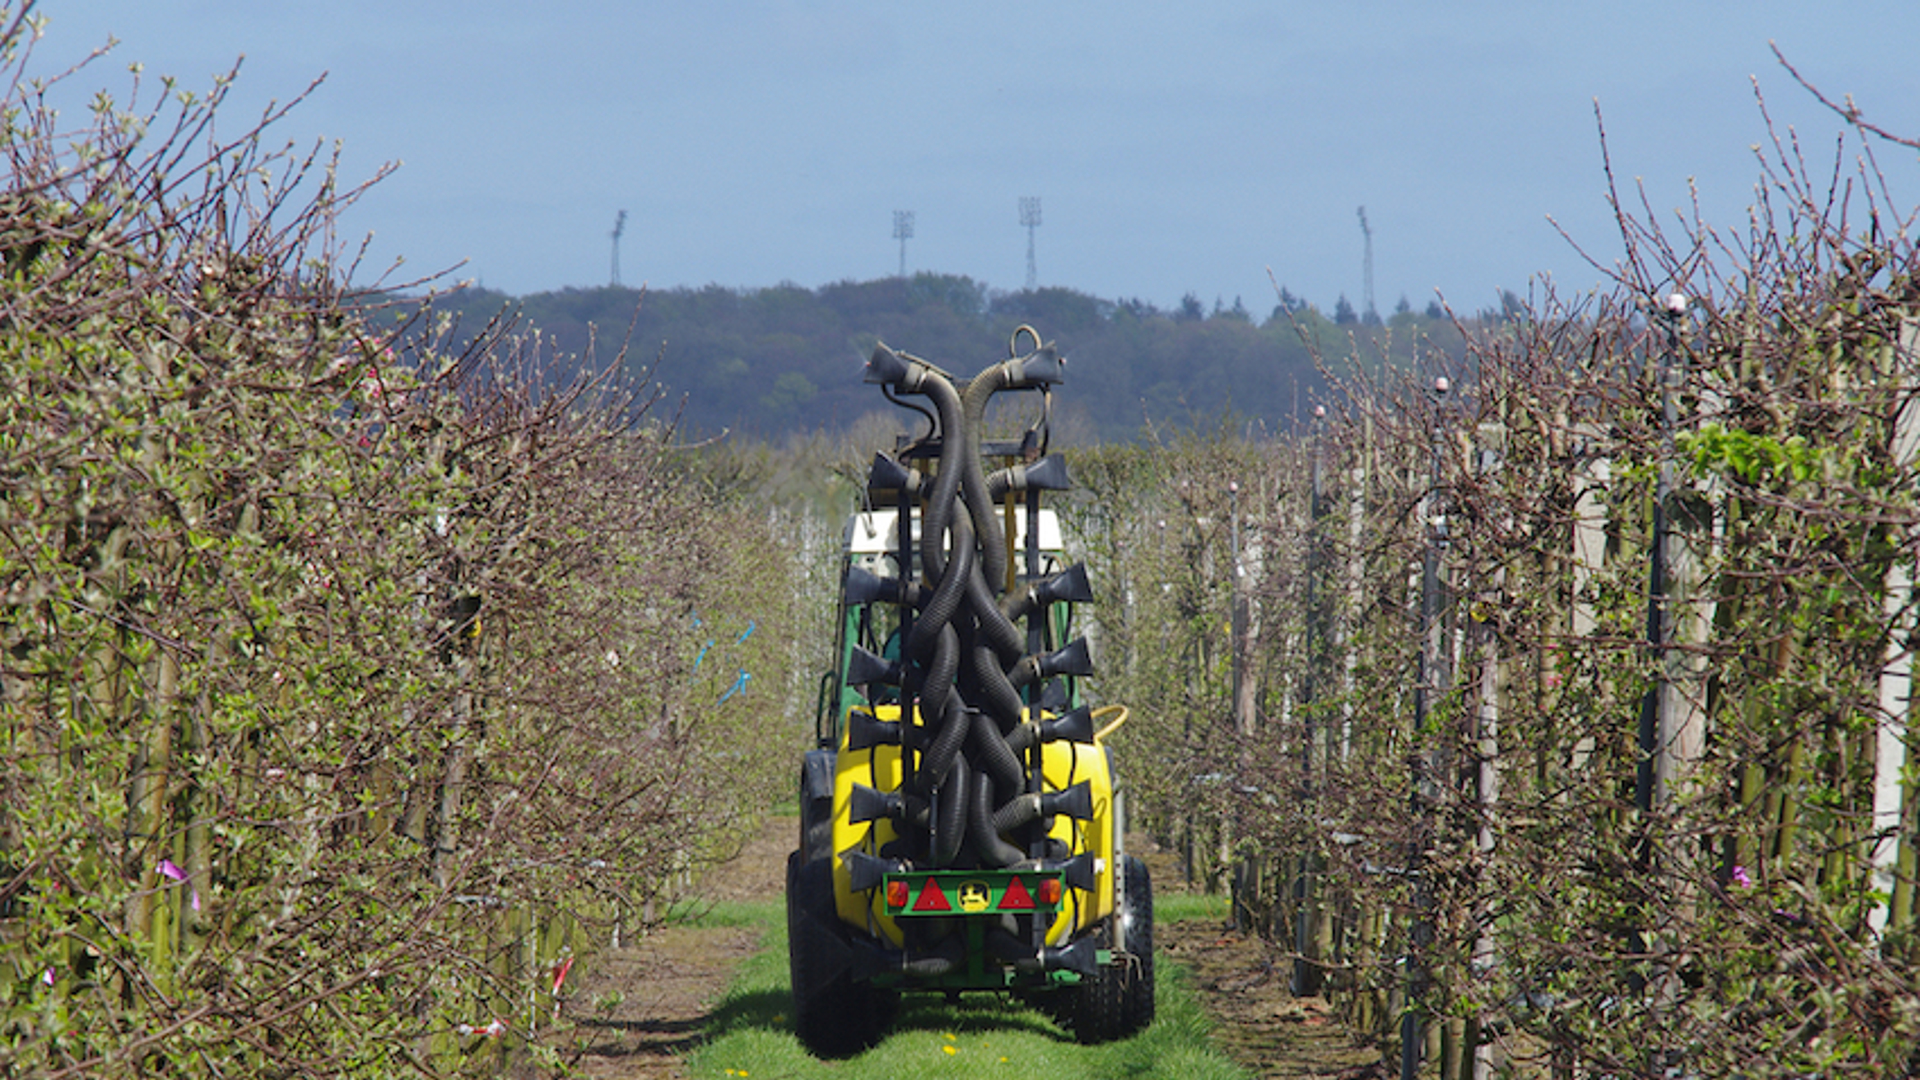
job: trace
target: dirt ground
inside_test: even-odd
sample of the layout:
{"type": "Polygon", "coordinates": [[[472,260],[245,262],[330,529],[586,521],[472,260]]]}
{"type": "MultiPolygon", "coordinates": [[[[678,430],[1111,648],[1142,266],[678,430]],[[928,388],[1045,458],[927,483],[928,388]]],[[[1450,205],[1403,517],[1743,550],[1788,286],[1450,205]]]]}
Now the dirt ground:
{"type": "MultiPolygon", "coordinates": [[[[698,1043],[710,1011],[724,993],[735,966],[759,948],[755,933],[747,928],[670,926],[659,928],[625,948],[600,956],[573,994],[573,1018],[586,1036],[585,1047],[572,1058],[583,1074],[603,1080],[668,1080],[684,1076],[680,1058],[698,1043]],[[614,991],[623,998],[607,1016],[592,1015],[594,1001],[614,991]]],[[[1286,964],[1270,943],[1205,922],[1189,921],[1155,927],[1160,954],[1185,966],[1217,1025],[1216,1038],[1221,1050],[1265,1080],[1338,1077],[1350,1080],[1380,1076],[1378,1053],[1359,1045],[1322,998],[1295,998],[1288,992],[1286,964]]],[[[715,900],[769,900],[783,892],[786,855],[795,846],[797,825],[792,818],[774,818],[737,857],[707,874],[698,893],[715,900]]],[[[1159,892],[1176,886],[1171,860],[1156,858],[1150,844],[1135,842],[1131,850],[1146,853],[1159,892]]]]}

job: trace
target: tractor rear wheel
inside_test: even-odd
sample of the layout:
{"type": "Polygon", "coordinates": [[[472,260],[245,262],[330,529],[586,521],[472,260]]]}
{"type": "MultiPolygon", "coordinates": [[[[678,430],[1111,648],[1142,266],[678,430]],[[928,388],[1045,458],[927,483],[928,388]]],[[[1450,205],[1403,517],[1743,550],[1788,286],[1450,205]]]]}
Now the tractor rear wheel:
{"type": "Polygon", "coordinates": [[[812,1052],[824,1058],[846,1058],[876,1045],[897,1008],[898,992],[855,981],[852,968],[853,947],[836,911],[831,858],[804,861],[797,851],[788,858],[787,893],[790,965],[795,1033],[812,1052]]]}
{"type": "Polygon", "coordinates": [[[1123,864],[1119,909],[1114,916],[1124,924],[1126,954],[1118,955],[1075,988],[1072,1014],[1075,1037],[1082,1043],[1095,1044],[1129,1037],[1146,1028],[1154,1019],[1153,917],[1151,887],[1147,869],[1137,858],[1128,857],[1123,864]]]}

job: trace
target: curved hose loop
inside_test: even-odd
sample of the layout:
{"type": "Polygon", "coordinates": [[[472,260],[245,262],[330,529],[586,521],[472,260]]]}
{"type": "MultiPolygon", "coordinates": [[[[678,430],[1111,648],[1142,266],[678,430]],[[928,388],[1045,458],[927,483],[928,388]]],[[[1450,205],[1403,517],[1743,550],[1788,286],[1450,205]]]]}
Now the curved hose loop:
{"type": "Polygon", "coordinates": [[[977,644],[968,656],[970,661],[964,674],[969,680],[970,687],[977,691],[982,710],[992,718],[1003,733],[1014,730],[1022,721],[1025,707],[1013,683],[1000,667],[992,648],[977,644]]]}
{"type": "MultiPolygon", "coordinates": [[[[920,392],[933,399],[941,419],[942,440],[939,471],[927,496],[921,524],[920,552],[923,570],[930,580],[939,580],[945,576],[947,559],[942,543],[952,516],[953,504],[963,478],[963,459],[967,449],[965,440],[953,438],[961,428],[964,416],[963,402],[953,384],[941,375],[929,371],[922,380],[920,392]]],[[[979,469],[976,452],[975,472],[979,469]]]]}
{"type": "Polygon", "coordinates": [[[976,572],[970,574],[966,584],[966,606],[976,623],[977,629],[994,651],[1001,665],[1012,665],[1025,653],[1026,639],[1024,634],[1003,611],[1000,603],[993,596],[983,571],[976,567],[976,572]]]}
{"type": "Polygon", "coordinates": [[[909,668],[909,682],[917,677],[919,681],[910,689],[903,685],[903,698],[918,699],[922,722],[937,728],[953,690],[959,665],[960,651],[958,633],[949,624],[941,632],[936,642],[931,663],[916,677],[916,668],[909,668]]]}
{"type": "MultiPolygon", "coordinates": [[[[907,642],[908,655],[919,657],[926,655],[926,650],[935,643],[940,633],[948,627],[966,595],[975,567],[975,547],[971,525],[964,517],[955,517],[950,525],[953,535],[952,558],[938,582],[930,599],[914,623],[907,642]]],[[[931,508],[922,523],[923,530],[931,528],[931,508]]]]}
{"type": "Polygon", "coordinates": [[[942,787],[965,740],[969,727],[966,717],[966,712],[958,693],[950,693],[945,697],[934,738],[909,782],[910,790],[917,794],[924,794],[942,787]]]}
{"type": "Polygon", "coordinates": [[[985,772],[974,775],[972,796],[969,809],[969,834],[976,852],[986,864],[998,868],[1006,868],[1022,861],[1027,858],[1020,848],[1004,840],[997,831],[988,808],[992,793],[993,778],[985,772]]]}
{"type": "MultiPolygon", "coordinates": [[[[981,373],[968,383],[961,401],[961,417],[964,452],[960,462],[963,474],[958,478],[967,510],[972,517],[976,535],[989,538],[995,534],[995,503],[989,492],[980,455],[981,434],[987,404],[993,395],[1008,384],[1013,375],[1010,361],[995,366],[981,373]]],[[[1002,545],[989,542],[982,545],[982,565],[989,588],[997,592],[1006,575],[1007,555],[1002,545]]],[[[943,443],[942,466],[944,474],[947,445],[943,443]]]]}
{"type": "Polygon", "coordinates": [[[990,789],[991,779],[983,774],[975,779],[964,756],[955,755],[938,794],[937,817],[932,854],[935,867],[949,867],[955,862],[971,829],[970,808],[976,800],[976,785],[983,781],[990,789]]]}
{"type": "Polygon", "coordinates": [[[1026,774],[1021,762],[993,720],[983,713],[974,713],[967,745],[967,755],[976,767],[993,778],[995,805],[1015,797],[1026,788],[1026,774]]]}

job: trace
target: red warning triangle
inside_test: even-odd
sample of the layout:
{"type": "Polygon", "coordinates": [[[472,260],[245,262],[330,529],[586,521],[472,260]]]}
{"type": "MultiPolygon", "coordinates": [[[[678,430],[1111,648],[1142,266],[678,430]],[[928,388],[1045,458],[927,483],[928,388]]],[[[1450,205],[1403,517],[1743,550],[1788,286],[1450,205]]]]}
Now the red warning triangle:
{"type": "Polygon", "coordinates": [[[1010,880],[1003,893],[999,908],[1003,910],[1031,910],[1035,908],[1035,904],[1028,890],[1018,876],[1010,880]]]}
{"type": "Polygon", "coordinates": [[[942,911],[950,911],[952,906],[934,878],[928,878],[912,908],[915,912],[942,911]]]}

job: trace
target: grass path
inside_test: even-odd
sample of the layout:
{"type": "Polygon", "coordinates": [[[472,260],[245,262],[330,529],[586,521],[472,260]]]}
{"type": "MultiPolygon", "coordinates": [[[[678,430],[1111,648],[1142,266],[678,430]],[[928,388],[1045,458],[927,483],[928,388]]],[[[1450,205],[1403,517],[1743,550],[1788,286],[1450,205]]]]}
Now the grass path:
{"type": "MultiPolygon", "coordinates": [[[[939,995],[908,995],[888,1038],[876,1048],[847,1061],[820,1062],[797,1041],[791,1026],[784,909],[779,901],[732,904],[722,917],[760,927],[761,948],[737,967],[731,987],[709,1015],[705,1043],[684,1058],[685,1075],[691,1078],[838,1078],[842,1080],[899,1080],[903,1077],[1046,1077],[1050,1080],[1108,1080],[1119,1077],[1177,1080],[1244,1080],[1250,1075],[1216,1049],[1210,1037],[1211,1025],[1181,965],[1163,959],[1157,968],[1157,1022],[1136,1038],[1096,1047],[1082,1046],[1041,1013],[995,995],[967,995],[955,1007],[939,995]]],[[[1166,897],[1157,918],[1163,923],[1185,918],[1220,920],[1226,916],[1223,899],[1177,895],[1166,897]]]]}

